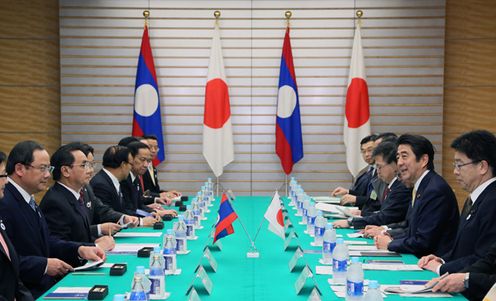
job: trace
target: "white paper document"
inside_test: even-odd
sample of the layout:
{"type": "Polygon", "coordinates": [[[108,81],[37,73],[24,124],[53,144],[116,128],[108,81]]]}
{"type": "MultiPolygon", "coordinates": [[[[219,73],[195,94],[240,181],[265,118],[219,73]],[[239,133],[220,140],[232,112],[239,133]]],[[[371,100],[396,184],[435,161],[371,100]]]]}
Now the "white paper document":
{"type": "Polygon", "coordinates": [[[160,237],[162,234],[162,232],[119,232],[115,234],[114,237],[160,237]]]}
{"type": "Polygon", "coordinates": [[[338,204],[339,206],[341,199],[340,197],[322,196],[315,196],[317,197],[313,197],[314,201],[318,203],[319,202],[325,203],[338,204]]]}
{"type": "Polygon", "coordinates": [[[359,240],[345,240],[344,243],[348,245],[368,245],[368,242],[367,241],[359,240]]]}
{"type": "Polygon", "coordinates": [[[421,297],[428,298],[449,297],[453,296],[447,293],[436,292],[436,293],[432,292],[432,286],[418,285],[381,285],[381,290],[387,293],[398,294],[403,297],[421,297]]]}
{"type": "Polygon", "coordinates": [[[153,248],[159,246],[159,244],[154,244],[150,243],[140,244],[138,243],[134,244],[128,243],[130,244],[116,244],[114,248],[110,251],[107,252],[110,254],[134,254],[140,249],[144,247],[149,247],[153,248]]]}
{"type": "Polygon", "coordinates": [[[93,270],[99,268],[104,262],[103,260],[100,260],[96,261],[88,261],[85,265],[74,268],[74,271],[84,271],[93,270]]]}
{"type": "Polygon", "coordinates": [[[357,233],[350,233],[346,235],[350,238],[362,238],[364,237],[363,233],[355,232],[357,233]]]}
{"type": "Polygon", "coordinates": [[[356,210],[359,208],[357,207],[348,207],[337,205],[325,203],[319,202],[321,203],[316,203],[315,208],[322,211],[347,216],[352,216],[350,212],[352,210],[356,210]]]}
{"type": "Polygon", "coordinates": [[[418,265],[414,264],[391,264],[371,263],[363,263],[362,266],[364,270],[378,270],[399,271],[420,271],[422,270],[418,265]]]}
{"type": "Polygon", "coordinates": [[[351,251],[376,251],[378,250],[376,246],[374,245],[348,245],[348,250],[351,251]]]}
{"type": "Polygon", "coordinates": [[[328,265],[329,266],[316,266],[315,270],[316,272],[316,274],[325,275],[332,275],[333,273],[333,267],[328,265]]]}

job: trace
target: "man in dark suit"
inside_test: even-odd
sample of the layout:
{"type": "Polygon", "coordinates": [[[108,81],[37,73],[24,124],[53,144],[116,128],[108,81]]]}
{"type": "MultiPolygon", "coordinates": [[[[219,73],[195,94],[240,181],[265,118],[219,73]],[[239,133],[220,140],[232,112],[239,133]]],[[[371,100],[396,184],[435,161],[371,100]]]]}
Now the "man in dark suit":
{"type": "Polygon", "coordinates": [[[151,154],[148,146],[141,142],[133,142],[127,145],[130,151],[132,158],[132,164],[131,171],[126,180],[120,182],[123,195],[128,205],[139,214],[147,217],[147,213],[151,214],[153,212],[160,216],[169,215],[176,216],[177,212],[174,210],[164,210],[161,205],[156,203],[145,205],[145,199],[148,197],[144,195],[143,190],[142,175],[146,173],[148,169],[148,165],[151,164],[151,154]]]}
{"type": "Polygon", "coordinates": [[[173,199],[181,195],[182,194],[174,190],[166,191],[161,189],[159,183],[158,176],[158,172],[156,167],[154,163],[160,149],[158,145],[158,140],[156,136],[152,135],[144,135],[140,141],[148,145],[149,146],[151,155],[153,160],[151,164],[148,165],[148,170],[143,176],[144,191],[147,192],[154,197],[158,197],[164,204],[169,205],[171,204],[173,199]]]}
{"type": "Polygon", "coordinates": [[[421,258],[418,263],[420,267],[433,271],[441,275],[445,273],[455,273],[470,265],[485,255],[496,238],[496,224],[494,220],[496,213],[496,137],[488,131],[474,131],[462,135],[454,140],[451,146],[455,151],[454,156],[454,173],[458,182],[464,190],[471,194],[464,204],[456,237],[453,248],[448,252],[439,257],[432,254],[421,258]]]}
{"type": "Polygon", "coordinates": [[[444,254],[450,250],[456,235],[459,217],[456,199],[452,190],[445,180],[434,171],[434,149],[431,142],[423,136],[405,134],[398,138],[397,160],[401,181],[408,187],[413,187],[411,206],[407,221],[409,225],[403,236],[393,239],[387,235],[379,235],[375,237],[376,246],[380,249],[385,249],[402,253],[410,253],[419,257],[430,254],[440,255],[444,254]]]}
{"type": "Polygon", "coordinates": [[[333,196],[342,196],[342,205],[349,204],[357,205],[360,209],[369,198],[372,188],[370,183],[375,174],[374,161],[372,154],[373,154],[375,135],[369,135],[361,140],[360,144],[360,148],[363,160],[369,165],[361,170],[356,177],[350,189],[347,189],[342,187],[338,187],[333,190],[331,194],[333,196]]]}
{"type": "MultiPolygon", "coordinates": [[[[15,299],[21,301],[29,301],[33,300],[32,295],[19,278],[19,260],[16,252],[5,231],[5,227],[0,216],[0,300],[6,300],[10,301],[15,299]]],[[[5,173],[6,159],[6,155],[0,151],[0,202],[2,201],[4,194],[4,189],[7,182],[7,174],[5,173]]]]}
{"type": "MultiPolygon", "coordinates": [[[[110,146],[104,153],[102,162],[103,168],[91,179],[90,184],[96,197],[108,206],[119,212],[123,212],[129,216],[136,216],[136,211],[132,206],[127,204],[123,195],[120,182],[126,180],[130,172],[133,159],[128,148],[124,146],[110,146]]],[[[160,219],[152,217],[147,217],[143,218],[140,218],[136,223],[135,220],[130,221],[141,226],[154,226],[152,225],[160,219]]]]}
{"type": "Polygon", "coordinates": [[[20,258],[20,276],[22,281],[30,290],[35,299],[47,290],[56,282],[57,278],[72,270],[72,266],[82,265],[80,258],[97,261],[105,258],[105,253],[99,248],[87,246],[83,246],[79,243],[64,241],[50,235],[45,219],[35,202],[33,195],[46,189],[52,168],[50,164],[48,152],[39,144],[33,141],[24,141],[15,145],[8,157],[6,170],[9,177],[9,182],[6,186],[4,198],[0,203],[0,213],[8,235],[20,258]]]}
{"type": "Polygon", "coordinates": [[[361,229],[368,225],[383,225],[404,220],[410,203],[411,191],[407,188],[397,179],[396,146],[395,142],[383,142],[374,149],[373,155],[375,162],[379,179],[388,185],[384,192],[382,204],[379,211],[367,216],[360,216],[352,217],[347,220],[343,220],[337,221],[333,224],[335,228],[347,228],[352,226],[356,229],[361,229]]]}
{"type": "Polygon", "coordinates": [[[40,204],[40,208],[44,214],[51,234],[65,240],[87,243],[94,243],[104,250],[110,250],[116,245],[111,234],[119,231],[121,227],[114,222],[118,221],[122,214],[117,214],[111,217],[114,221],[98,225],[92,225],[93,216],[101,214],[101,207],[96,207],[90,202],[86,202],[84,198],[85,191],[84,186],[89,183],[92,173],[92,164],[83,152],[80,144],[72,143],[61,147],[51,156],[51,164],[54,168],[53,173],[53,179],[57,182],[47,191],[40,204]]]}
{"type": "Polygon", "coordinates": [[[483,300],[484,297],[496,283],[496,243],[490,247],[488,252],[480,259],[471,265],[467,267],[458,273],[454,273],[443,277],[442,279],[438,277],[431,280],[427,285],[435,285],[432,290],[435,292],[461,292],[468,300],[483,300]]]}

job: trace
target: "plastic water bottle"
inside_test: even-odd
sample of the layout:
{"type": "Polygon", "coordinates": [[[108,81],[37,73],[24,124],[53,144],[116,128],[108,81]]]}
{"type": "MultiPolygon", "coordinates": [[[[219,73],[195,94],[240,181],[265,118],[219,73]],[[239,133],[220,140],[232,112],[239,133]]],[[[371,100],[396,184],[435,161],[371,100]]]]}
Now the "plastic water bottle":
{"type": "Polygon", "coordinates": [[[163,299],[165,296],[165,283],[164,266],[164,262],[163,258],[160,253],[160,250],[156,250],[159,252],[153,252],[151,258],[150,270],[149,275],[149,279],[151,282],[149,295],[151,299],[163,299]]]}
{"type": "Polygon", "coordinates": [[[305,196],[304,200],[303,201],[302,215],[302,219],[301,221],[303,225],[306,225],[307,223],[308,210],[310,206],[310,200],[308,196],[305,196]]]}
{"type": "Polygon", "coordinates": [[[136,266],[136,268],[132,284],[132,292],[133,292],[134,288],[136,290],[135,297],[136,299],[132,299],[132,294],[131,292],[130,300],[145,300],[149,300],[149,292],[151,284],[150,280],[145,276],[145,272],[144,266],[136,266]]]}
{"type": "Polygon", "coordinates": [[[315,226],[315,221],[317,213],[317,212],[313,203],[311,203],[308,209],[307,216],[307,232],[310,236],[314,236],[315,226]]]}
{"type": "Polygon", "coordinates": [[[186,224],[184,223],[184,219],[183,215],[179,215],[178,217],[178,221],[179,222],[175,223],[175,229],[174,227],[175,232],[176,246],[176,252],[186,252],[187,250],[187,245],[186,228],[186,224]]]}
{"type": "Polygon", "coordinates": [[[346,278],[346,301],[355,301],[362,300],[364,292],[364,275],[362,265],[359,261],[359,257],[351,257],[351,264],[347,272],[346,278]]]}
{"type": "Polygon", "coordinates": [[[195,236],[194,217],[191,209],[191,205],[188,205],[185,213],[184,220],[186,224],[186,234],[188,239],[193,239],[195,236]]]}
{"type": "Polygon", "coordinates": [[[142,281],[142,275],[140,274],[135,274],[133,279],[131,293],[129,299],[129,300],[134,301],[146,301],[148,300],[142,281]]]}
{"type": "Polygon", "coordinates": [[[380,290],[380,286],[378,281],[376,280],[371,280],[369,281],[368,290],[363,299],[365,301],[384,301],[383,296],[380,290]]]}
{"type": "Polygon", "coordinates": [[[332,223],[328,223],[326,226],[326,229],[324,233],[323,240],[323,246],[322,253],[323,263],[326,264],[331,264],[332,262],[332,256],[334,249],[336,245],[336,231],[333,227],[332,223]]]}
{"type": "Polygon", "coordinates": [[[164,238],[163,248],[164,266],[164,272],[166,275],[170,274],[174,274],[176,270],[176,266],[175,239],[173,238],[173,234],[172,229],[168,229],[166,234],[164,238]]]}
{"type": "Polygon", "coordinates": [[[344,243],[343,238],[336,239],[336,246],[333,252],[333,278],[334,284],[345,284],[346,282],[347,265],[348,257],[348,247],[344,243]]]}
{"type": "Polygon", "coordinates": [[[315,221],[314,236],[314,245],[318,246],[322,246],[323,241],[323,237],[325,230],[325,229],[327,223],[327,219],[323,217],[322,212],[321,210],[317,211],[317,216],[315,221]]]}
{"type": "Polygon", "coordinates": [[[194,227],[195,229],[199,229],[201,226],[201,214],[199,206],[197,201],[196,201],[192,203],[192,210],[194,222],[194,227]]]}

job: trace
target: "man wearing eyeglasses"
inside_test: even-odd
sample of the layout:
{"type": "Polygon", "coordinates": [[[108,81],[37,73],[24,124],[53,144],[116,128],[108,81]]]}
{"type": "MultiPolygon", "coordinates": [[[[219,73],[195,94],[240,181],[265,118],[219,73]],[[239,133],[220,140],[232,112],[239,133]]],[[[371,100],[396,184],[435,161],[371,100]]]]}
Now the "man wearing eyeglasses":
{"type": "Polygon", "coordinates": [[[82,144],[72,143],[61,147],[51,156],[51,163],[54,167],[53,178],[56,182],[47,192],[40,203],[40,208],[44,214],[47,221],[50,232],[62,239],[79,242],[88,243],[93,243],[104,250],[111,250],[115,244],[111,234],[120,230],[120,226],[115,223],[121,216],[122,214],[113,215],[113,222],[109,222],[98,225],[92,225],[93,216],[100,215],[100,207],[93,206],[92,202],[86,202],[84,198],[84,186],[90,181],[92,174],[92,164],[82,150],[82,144]]]}
{"type": "MultiPolygon", "coordinates": [[[[19,278],[19,259],[15,249],[9,239],[0,216],[0,300],[8,300],[29,301],[33,300],[32,295],[19,278]]],[[[2,201],[4,194],[4,189],[7,182],[7,175],[5,171],[6,163],[6,155],[0,151],[0,202],[2,201]]]]}
{"type": "Polygon", "coordinates": [[[99,248],[83,245],[79,243],[64,241],[50,235],[46,221],[35,202],[33,194],[37,193],[46,189],[50,174],[53,169],[50,165],[49,154],[41,145],[33,141],[24,141],[15,145],[8,157],[6,170],[9,177],[9,182],[6,186],[4,198],[0,203],[0,212],[6,231],[20,258],[20,275],[21,279],[31,292],[34,298],[37,298],[52,286],[59,278],[72,270],[74,266],[78,266],[83,263],[80,258],[97,261],[105,258],[105,253],[99,248]]]}
{"type": "MultiPolygon", "coordinates": [[[[454,140],[451,146],[455,151],[454,156],[454,174],[461,187],[470,194],[465,203],[462,210],[458,232],[452,249],[441,256],[429,255],[421,258],[418,263],[420,267],[433,271],[441,275],[447,273],[452,274],[443,278],[436,289],[450,292],[468,289],[467,296],[480,300],[489,289],[493,282],[484,289],[482,284],[487,283],[482,275],[477,276],[477,272],[492,271],[492,277],[496,280],[494,259],[482,261],[484,269],[478,264],[468,267],[478,260],[485,257],[492,245],[496,240],[496,224],[494,220],[496,212],[496,138],[491,132],[479,130],[464,134],[454,140]],[[469,287],[473,283],[479,283],[476,287],[469,287]],[[480,292],[481,295],[475,296],[475,292],[480,292]],[[460,272],[467,267],[466,271],[460,272]]],[[[494,257],[495,250],[490,251],[494,257]]]]}

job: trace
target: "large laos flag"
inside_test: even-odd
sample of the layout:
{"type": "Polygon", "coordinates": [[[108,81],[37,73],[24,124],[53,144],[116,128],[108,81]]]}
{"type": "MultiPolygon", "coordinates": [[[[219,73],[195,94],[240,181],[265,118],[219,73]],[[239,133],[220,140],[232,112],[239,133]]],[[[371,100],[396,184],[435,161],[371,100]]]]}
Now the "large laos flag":
{"type": "Polygon", "coordinates": [[[149,41],[148,29],[145,24],[142,40],[141,48],[138,63],[135,88],[134,110],[132,135],[138,137],[145,135],[153,135],[157,137],[159,150],[158,154],[153,160],[153,165],[156,166],[165,159],[164,143],[163,138],[161,118],[160,102],[157,78],[151,49],[149,41]]]}
{"type": "Polygon", "coordinates": [[[276,122],[276,152],[280,159],[283,170],[288,176],[291,172],[294,164],[303,158],[303,149],[301,123],[300,116],[298,92],[292,54],[290,39],[290,28],[287,27],[284,40],[280,69],[278,98],[276,122]]]}
{"type": "Polygon", "coordinates": [[[367,164],[363,159],[360,152],[360,141],[371,133],[368,86],[366,80],[364,58],[361,40],[360,23],[358,21],[355,31],[351,60],[350,69],[346,99],[344,125],[343,130],[344,142],[346,149],[346,158],[347,166],[351,174],[355,177],[367,164]]]}

